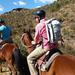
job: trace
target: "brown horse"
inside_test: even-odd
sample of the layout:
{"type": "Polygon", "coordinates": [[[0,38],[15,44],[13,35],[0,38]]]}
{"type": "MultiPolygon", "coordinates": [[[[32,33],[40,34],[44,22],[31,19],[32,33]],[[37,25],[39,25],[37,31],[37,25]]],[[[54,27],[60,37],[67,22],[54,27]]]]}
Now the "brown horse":
{"type": "MultiPolygon", "coordinates": [[[[16,63],[17,64],[17,62],[15,62],[15,59],[17,59],[18,53],[19,53],[17,45],[13,43],[10,44],[10,43],[5,43],[2,47],[0,47],[0,61],[4,62],[3,61],[6,61],[6,63],[8,64],[9,70],[10,70],[12,75],[17,75],[17,73],[14,64],[16,63]]],[[[17,61],[17,60],[16,60],[17,61]]],[[[17,66],[18,66],[18,65],[17,66]]]]}
{"type": "MultiPolygon", "coordinates": [[[[43,71],[39,71],[39,75],[75,75],[75,56],[70,55],[66,55],[62,54],[62,55],[57,56],[52,63],[48,71],[44,71],[43,73],[43,71]]],[[[31,53],[32,49],[33,51],[33,46],[31,42],[32,39],[29,38],[31,38],[29,33],[27,31],[26,34],[25,32],[21,38],[22,42],[23,42],[27,49],[28,53],[31,53]]]]}

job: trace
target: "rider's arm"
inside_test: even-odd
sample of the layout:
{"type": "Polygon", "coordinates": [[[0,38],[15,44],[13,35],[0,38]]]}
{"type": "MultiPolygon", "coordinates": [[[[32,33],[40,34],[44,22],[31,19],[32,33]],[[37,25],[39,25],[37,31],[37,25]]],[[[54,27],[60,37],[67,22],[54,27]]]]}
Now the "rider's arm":
{"type": "Polygon", "coordinates": [[[1,25],[0,28],[0,40],[2,40],[2,33],[3,31],[6,27],[3,25],[1,25]]]}
{"type": "Polygon", "coordinates": [[[0,31],[2,31],[6,28],[3,24],[1,27],[0,25],[0,31]]]}
{"type": "Polygon", "coordinates": [[[35,34],[34,39],[35,44],[39,43],[39,30],[36,26],[35,30],[35,34]]]}

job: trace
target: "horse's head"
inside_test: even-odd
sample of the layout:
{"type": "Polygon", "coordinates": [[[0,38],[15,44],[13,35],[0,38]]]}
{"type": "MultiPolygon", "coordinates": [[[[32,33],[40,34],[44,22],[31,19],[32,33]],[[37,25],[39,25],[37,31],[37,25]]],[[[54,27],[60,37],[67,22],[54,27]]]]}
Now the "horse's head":
{"type": "Polygon", "coordinates": [[[21,42],[22,40],[23,44],[27,46],[27,45],[31,44],[31,42],[33,39],[30,33],[28,32],[24,32],[26,33],[23,33],[21,37],[21,42]]]}
{"type": "Polygon", "coordinates": [[[33,46],[31,42],[33,39],[30,32],[24,32],[22,35],[21,40],[26,47],[27,49],[28,54],[29,53],[33,50],[33,46]]]}

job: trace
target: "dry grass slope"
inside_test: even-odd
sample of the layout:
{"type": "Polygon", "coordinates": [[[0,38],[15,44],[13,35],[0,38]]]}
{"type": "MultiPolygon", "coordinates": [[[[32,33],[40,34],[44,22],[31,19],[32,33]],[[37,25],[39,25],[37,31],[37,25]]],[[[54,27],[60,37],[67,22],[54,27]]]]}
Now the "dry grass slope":
{"type": "MultiPolygon", "coordinates": [[[[60,45],[59,47],[62,52],[67,53],[74,55],[75,55],[75,0],[57,0],[59,1],[55,2],[52,4],[44,6],[38,9],[30,9],[32,10],[21,8],[13,9],[12,11],[8,12],[5,13],[0,16],[1,17],[5,18],[6,20],[6,24],[11,26],[13,29],[13,39],[19,46],[19,47],[23,53],[24,54],[26,55],[25,48],[22,44],[20,40],[21,34],[22,34],[24,29],[26,30],[33,29],[34,29],[35,22],[32,16],[32,13],[37,10],[42,9],[44,9],[46,11],[47,15],[47,19],[54,17],[55,17],[60,20],[62,20],[62,33],[64,40],[64,46],[62,46],[60,45]]],[[[0,73],[0,75],[9,75],[9,72],[5,73],[0,73]]]]}
{"type": "MultiPolygon", "coordinates": [[[[74,35],[75,31],[75,0],[57,0],[59,1],[52,3],[54,4],[47,5],[40,8],[38,9],[44,9],[46,11],[47,15],[47,19],[54,17],[55,17],[60,20],[62,20],[62,33],[64,40],[66,40],[64,44],[65,44],[65,47],[61,47],[62,50],[67,53],[67,52],[73,54],[71,53],[75,54],[75,46],[74,48],[75,44],[75,33],[74,35]]],[[[11,26],[13,29],[13,37],[14,41],[18,43],[19,47],[23,50],[21,51],[24,51],[24,48],[21,44],[20,39],[19,41],[21,34],[22,34],[24,29],[26,30],[30,29],[34,29],[35,22],[32,16],[33,11],[39,10],[37,9],[30,9],[32,10],[21,8],[16,8],[9,12],[7,12],[1,15],[0,17],[2,17],[6,19],[6,24],[11,25],[11,26]]]]}

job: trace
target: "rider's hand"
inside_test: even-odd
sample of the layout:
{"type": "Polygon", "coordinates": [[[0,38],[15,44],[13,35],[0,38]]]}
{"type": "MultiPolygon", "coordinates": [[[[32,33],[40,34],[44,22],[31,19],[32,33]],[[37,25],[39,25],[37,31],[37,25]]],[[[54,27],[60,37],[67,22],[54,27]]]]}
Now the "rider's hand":
{"type": "Polygon", "coordinates": [[[35,41],[30,42],[34,45],[36,44],[35,41]]]}

